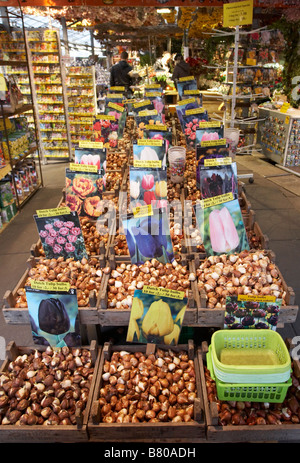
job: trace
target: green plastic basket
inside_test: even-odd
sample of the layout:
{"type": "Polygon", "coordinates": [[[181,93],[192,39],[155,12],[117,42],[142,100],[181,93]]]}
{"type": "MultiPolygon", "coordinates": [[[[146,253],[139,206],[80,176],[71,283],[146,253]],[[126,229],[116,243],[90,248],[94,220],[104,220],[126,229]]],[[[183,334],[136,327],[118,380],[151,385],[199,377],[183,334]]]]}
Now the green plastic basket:
{"type": "Polygon", "coordinates": [[[207,367],[213,380],[215,381],[216,385],[218,399],[226,401],[239,401],[258,402],[281,403],[283,402],[286,396],[288,389],[292,384],[292,380],[291,375],[287,382],[283,383],[263,384],[251,383],[247,384],[243,383],[242,384],[236,383],[225,383],[219,380],[215,376],[211,359],[211,351],[210,348],[206,356],[207,363],[207,367]]]}
{"type": "Polygon", "coordinates": [[[264,329],[260,330],[254,329],[228,330],[218,330],[212,335],[211,342],[211,355],[214,372],[217,379],[225,383],[265,383],[285,383],[290,378],[291,364],[291,359],[287,348],[281,336],[275,331],[264,329]],[[270,351],[277,357],[278,363],[274,365],[263,364],[259,365],[235,365],[225,364],[220,361],[221,351],[224,349],[237,349],[242,353],[243,349],[252,350],[257,356],[265,352],[270,351]]]}

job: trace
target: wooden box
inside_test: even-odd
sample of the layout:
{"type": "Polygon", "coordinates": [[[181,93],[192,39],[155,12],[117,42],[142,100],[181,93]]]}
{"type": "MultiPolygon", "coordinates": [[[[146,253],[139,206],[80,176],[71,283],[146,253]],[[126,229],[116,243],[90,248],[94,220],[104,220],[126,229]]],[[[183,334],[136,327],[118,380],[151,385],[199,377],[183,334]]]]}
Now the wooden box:
{"type": "MultiPolygon", "coordinates": [[[[108,305],[107,291],[110,274],[103,275],[101,290],[98,295],[97,304],[100,325],[105,326],[128,326],[130,318],[130,309],[125,309],[109,308],[108,305]]],[[[197,324],[198,314],[198,308],[200,304],[199,297],[199,293],[197,289],[195,281],[191,281],[191,286],[188,292],[188,302],[187,307],[183,321],[183,325],[188,326],[197,324]]],[[[114,270],[118,264],[123,263],[130,264],[130,262],[117,262],[113,259],[109,261],[111,270],[114,270]]],[[[188,262],[189,272],[195,274],[194,262],[188,262]]]]}
{"type": "MultiPolygon", "coordinates": [[[[205,327],[224,327],[225,308],[207,308],[207,298],[204,290],[199,290],[199,298],[196,300],[200,301],[200,306],[198,306],[198,325],[205,327]]],[[[298,313],[298,305],[295,305],[295,292],[285,281],[277,265],[275,263],[275,267],[282,282],[283,288],[286,293],[285,300],[286,304],[281,306],[279,316],[277,327],[282,328],[286,324],[294,323],[296,321],[298,313]]],[[[274,262],[274,253],[268,249],[267,254],[272,262],[274,262]]],[[[195,268],[197,269],[200,263],[195,261],[195,268]]]]}
{"type": "MultiPolygon", "coordinates": [[[[300,438],[300,424],[288,423],[290,424],[281,424],[239,425],[230,425],[222,426],[219,421],[218,416],[218,404],[214,401],[210,401],[207,394],[206,381],[204,367],[206,363],[207,344],[203,343],[201,347],[198,351],[198,359],[200,370],[200,374],[207,430],[207,437],[208,443],[262,443],[299,442],[300,438]]],[[[294,372],[300,380],[300,375],[299,360],[295,362],[294,372]]]]}
{"type": "Polygon", "coordinates": [[[173,442],[171,443],[189,442],[194,443],[206,441],[201,389],[198,362],[194,349],[193,341],[189,341],[189,345],[170,346],[171,350],[175,352],[184,351],[188,352],[189,358],[194,360],[194,364],[196,376],[197,397],[194,403],[194,421],[176,423],[172,422],[158,422],[152,423],[148,422],[132,423],[105,423],[101,422],[101,411],[99,401],[100,392],[103,382],[102,377],[104,361],[110,359],[113,352],[118,351],[125,351],[131,353],[142,352],[148,355],[156,352],[157,347],[162,349],[168,351],[168,346],[159,346],[153,344],[141,345],[135,345],[113,346],[109,343],[105,343],[102,351],[100,364],[96,381],[91,409],[88,424],[88,428],[89,438],[91,442],[149,442],[154,443],[173,442]]]}
{"type": "MultiPolygon", "coordinates": [[[[91,386],[86,408],[83,414],[78,408],[76,415],[76,425],[0,425],[0,443],[75,443],[88,441],[87,424],[95,385],[100,361],[101,349],[97,346],[94,340],[88,347],[84,347],[91,351],[94,368],[94,372],[91,386]]],[[[43,346],[27,347],[18,347],[13,340],[7,347],[7,356],[0,369],[0,375],[6,371],[10,362],[16,359],[16,357],[37,350],[42,351],[47,348],[43,346]]]]}
{"type": "MultiPolygon", "coordinates": [[[[2,307],[2,311],[6,324],[30,324],[28,308],[20,308],[16,307],[16,303],[18,295],[18,290],[23,288],[28,277],[30,268],[34,267],[38,259],[32,257],[27,260],[28,268],[24,272],[22,276],[13,290],[7,290],[3,296],[4,306],[2,307]]],[[[78,307],[79,319],[81,324],[86,325],[94,325],[99,323],[99,319],[96,305],[97,299],[97,295],[95,290],[91,290],[89,297],[89,307],[78,307]]]]}

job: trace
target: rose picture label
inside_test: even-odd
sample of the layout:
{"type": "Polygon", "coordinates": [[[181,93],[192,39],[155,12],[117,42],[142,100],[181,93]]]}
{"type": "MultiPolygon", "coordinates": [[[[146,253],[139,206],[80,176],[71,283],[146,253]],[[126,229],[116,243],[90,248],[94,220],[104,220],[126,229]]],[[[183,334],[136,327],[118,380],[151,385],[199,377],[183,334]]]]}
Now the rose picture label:
{"type": "Polygon", "coordinates": [[[57,208],[38,210],[36,212],[38,217],[42,218],[43,217],[47,217],[58,216],[66,214],[70,214],[70,208],[68,207],[60,207],[62,208],[57,208]]]}

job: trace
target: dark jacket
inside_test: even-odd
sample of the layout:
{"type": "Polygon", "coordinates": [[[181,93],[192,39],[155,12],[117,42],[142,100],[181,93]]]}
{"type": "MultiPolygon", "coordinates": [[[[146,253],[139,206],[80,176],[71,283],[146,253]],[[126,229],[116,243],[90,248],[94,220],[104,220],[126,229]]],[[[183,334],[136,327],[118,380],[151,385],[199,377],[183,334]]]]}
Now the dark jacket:
{"type": "Polygon", "coordinates": [[[128,74],[132,69],[132,68],[128,63],[127,61],[123,60],[121,60],[121,61],[113,66],[111,70],[110,82],[110,86],[125,86],[126,90],[132,85],[132,79],[128,74]]]}
{"type": "Polygon", "coordinates": [[[186,77],[191,75],[191,71],[190,66],[189,64],[182,60],[175,66],[172,77],[172,80],[175,81],[182,77],[186,77]]]}

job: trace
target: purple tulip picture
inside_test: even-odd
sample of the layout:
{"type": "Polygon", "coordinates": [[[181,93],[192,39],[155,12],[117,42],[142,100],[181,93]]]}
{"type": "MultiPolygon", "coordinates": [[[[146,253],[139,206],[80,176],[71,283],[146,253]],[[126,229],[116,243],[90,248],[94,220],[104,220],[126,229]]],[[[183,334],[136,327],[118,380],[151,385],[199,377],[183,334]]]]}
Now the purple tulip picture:
{"type": "Polygon", "coordinates": [[[241,328],[246,329],[267,329],[276,330],[282,300],[277,299],[276,302],[253,301],[250,296],[248,300],[239,300],[239,296],[226,296],[226,302],[224,324],[225,324],[224,328],[233,329],[241,328]]]}

